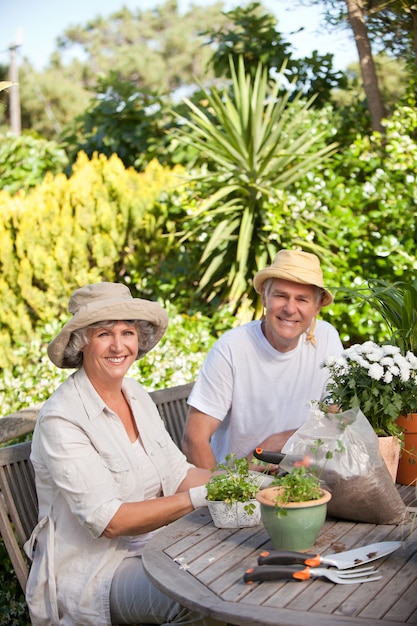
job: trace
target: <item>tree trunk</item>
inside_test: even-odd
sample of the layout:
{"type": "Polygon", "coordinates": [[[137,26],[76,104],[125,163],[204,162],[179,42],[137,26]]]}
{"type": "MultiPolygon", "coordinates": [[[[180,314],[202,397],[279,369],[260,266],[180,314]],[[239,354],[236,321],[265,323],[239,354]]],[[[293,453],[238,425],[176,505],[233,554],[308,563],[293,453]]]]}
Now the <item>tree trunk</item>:
{"type": "Polygon", "coordinates": [[[411,7],[410,12],[411,16],[413,25],[413,34],[414,54],[414,60],[417,71],[417,10],[411,7]]]}
{"type": "Polygon", "coordinates": [[[348,19],[353,32],[358,52],[362,77],[367,101],[372,121],[372,129],[378,131],[383,132],[382,120],[386,114],[378,84],[378,80],[376,72],[364,17],[363,0],[346,0],[348,11],[348,19]]]}

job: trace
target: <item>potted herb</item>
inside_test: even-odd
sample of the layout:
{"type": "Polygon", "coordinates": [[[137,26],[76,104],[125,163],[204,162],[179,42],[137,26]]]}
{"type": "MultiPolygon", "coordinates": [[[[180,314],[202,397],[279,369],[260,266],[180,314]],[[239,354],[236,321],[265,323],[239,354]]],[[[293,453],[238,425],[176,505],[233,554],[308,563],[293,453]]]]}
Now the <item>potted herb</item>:
{"type": "Polygon", "coordinates": [[[260,521],[260,507],[255,497],[260,488],[257,473],[249,471],[249,463],[247,458],[238,458],[233,454],[228,454],[225,462],[217,465],[210,480],[207,484],[207,495],[208,507],[216,527],[223,528],[239,527],[257,525],[260,521]]]}
{"type": "Polygon", "coordinates": [[[306,469],[305,465],[293,468],[291,472],[274,480],[271,486],[259,492],[256,497],[261,506],[261,518],[266,530],[275,549],[288,550],[307,551],[311,549],[326,518],[328,501],[332,498],[330,492],[322,487],[319,475],[306,469]]]}

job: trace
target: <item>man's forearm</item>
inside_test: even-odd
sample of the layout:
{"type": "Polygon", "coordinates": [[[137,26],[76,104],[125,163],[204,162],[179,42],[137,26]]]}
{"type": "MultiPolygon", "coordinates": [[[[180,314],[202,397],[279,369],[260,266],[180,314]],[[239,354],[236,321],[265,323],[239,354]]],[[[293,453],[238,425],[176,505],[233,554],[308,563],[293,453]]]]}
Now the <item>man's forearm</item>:
{"type": "Polygon", "coordinates": [[[209,444],[202,445],[201,442],[194,444],[186,439],[184,439],[182,445],[183,452],[186,456],[188,461],[197,467],[210,470],[216,467],[216,461],[213,452],[209,444]]]}

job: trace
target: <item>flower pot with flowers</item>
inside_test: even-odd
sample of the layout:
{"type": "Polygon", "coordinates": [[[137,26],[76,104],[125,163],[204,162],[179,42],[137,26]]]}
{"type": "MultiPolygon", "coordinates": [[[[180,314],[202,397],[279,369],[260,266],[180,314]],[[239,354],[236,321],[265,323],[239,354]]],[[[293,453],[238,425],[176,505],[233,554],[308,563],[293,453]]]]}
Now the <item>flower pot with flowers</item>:
{"type": "MultiPolygon", "coordinates": [[[[403,354],[416,353],[417,349],[417,277],[412,281],[400,281],[391,282],[379,279],[368,280],[365,286],[340,289],[349,297],[359,299],[362,305],[370,305],[373,311],[377,311],[381,317],[390,334],[389,343],[398,346],[403,354]]],[[[397,478],[398,483],[407,485],[413,483],[417,486],[417,408],[415,397],[414,402],[406,403],[397,420],[397,424],[401,431],[403,447],[399,463],[397,478]]]]}
{"type": "MultiPolygon", "coordinates": [[[[328,394],[325,400],[326,404],[338,406],[342,411],[352,408],[359,407],[367,418],[379,438],[393,437],[398,440],[398,455],[403,434],[398,422],[399,414],[415,411],[417,399],[417,357],[410,351],[403,355],[399,347],[392,345],[379,345],[371,341],[360,344],[355,344],[343,351],[340,357],[328,356],[323,365],[330,372],[330,381],[328,385],[328,394]]],[[[394,480],[397,469],[391,471],[394,480]]]]}

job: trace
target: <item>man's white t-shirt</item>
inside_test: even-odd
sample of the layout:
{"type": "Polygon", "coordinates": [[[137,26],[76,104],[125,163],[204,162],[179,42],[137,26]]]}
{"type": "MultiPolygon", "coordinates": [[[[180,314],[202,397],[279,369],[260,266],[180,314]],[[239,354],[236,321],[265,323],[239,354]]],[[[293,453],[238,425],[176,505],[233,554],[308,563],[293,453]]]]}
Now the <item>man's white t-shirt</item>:
{"type": "Polygon", "coordinates": [[[221,421],[211,440],[211,445],[217,462],[223,462],[227,453],[235,453],[237,457],[246,456],[266,438],[272,434],[299,428],[308,419],[310,402],[323,399],[326,394],[326,386],[329,374],[321,365],[325,358],[330,355],[339,356],[343,348],[339,335],[335,328],[327,322],[317,321],[315,329],[316,347],[306,340],[306,334],[301,335],[296,349],[285,353],[278,352],[266,339],[262,331],[260,321],[256,320],[226,332],[214,345],[208,354],[188,400],[189,405],[221,421]]]}

